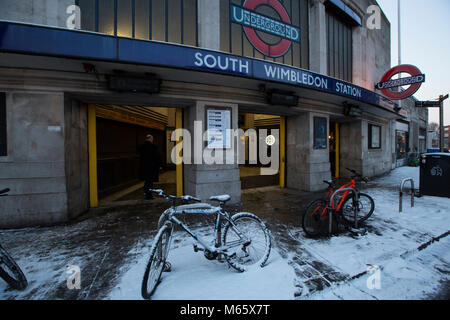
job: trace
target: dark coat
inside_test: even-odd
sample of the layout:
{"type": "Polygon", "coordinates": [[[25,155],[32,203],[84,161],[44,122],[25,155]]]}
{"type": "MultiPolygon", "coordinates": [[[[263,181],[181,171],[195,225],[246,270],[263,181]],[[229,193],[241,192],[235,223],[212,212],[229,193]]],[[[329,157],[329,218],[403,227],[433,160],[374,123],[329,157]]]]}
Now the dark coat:
{"type": "Polygon", "coordinates": [[[146,141],[144,144],[139,147],[140,159],[140,175],[141,179],[146,180],[158,181],[159,177],[159,169],[161,165],[161,155],[156,145],[150,142],[146,141]]]}

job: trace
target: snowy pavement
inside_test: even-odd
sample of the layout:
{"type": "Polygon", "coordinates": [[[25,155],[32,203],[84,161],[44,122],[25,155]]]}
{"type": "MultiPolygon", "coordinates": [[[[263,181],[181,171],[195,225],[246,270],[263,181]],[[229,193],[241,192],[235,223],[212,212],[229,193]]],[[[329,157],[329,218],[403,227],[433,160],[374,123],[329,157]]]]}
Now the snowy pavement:
{"type": "MultiPolygon", "coordinates": [[[[312,239],[306,237],[301,228],[301,213],[309,201],[322,195],[322,193],[309,194],[280,189],[270,189],[244,192],[242,210],[253,212],[265,220],[273,235],[273,248],[267,266],[263,268],[253,268],[244,273],[237,272],[225,263],[206,260],[201,252],[193,253],[191,238],[177,230],[168,259],[172,264],[172,272],[164,273],[153,299],[224,299],[228,300],[255,299],[315,299],[448,299],[450,295],[450,198],[427,197],[415,198],[415,206],[411,209],[408,196],[404,196],[403,213],[398,213],[398,186],[403,178],[413,177],[417,187],[419,180],[419,168],[402,167],[381,178],[375,179],[364,188],[375,200],[375,212],[363,227],[367,231],[358,235],[344,230],[338,235],[330,238],[312,239]]],[[[156,223],[159,213],[168,205],[160,201],[155,203],[103,213],[61,226],[0,231],[0,241],[16,259],[26,274],[30,284],[24,292],[13,291],[0,279],[0,299],[141,299],[140,287],[152,240],[156,232],[156,223]],[[67,289],[70,266],[78,266],[81,271],[81,289],[67,289]]],[[[196,229],[202,236],[207,234],[207,228],[196,229]]]]}

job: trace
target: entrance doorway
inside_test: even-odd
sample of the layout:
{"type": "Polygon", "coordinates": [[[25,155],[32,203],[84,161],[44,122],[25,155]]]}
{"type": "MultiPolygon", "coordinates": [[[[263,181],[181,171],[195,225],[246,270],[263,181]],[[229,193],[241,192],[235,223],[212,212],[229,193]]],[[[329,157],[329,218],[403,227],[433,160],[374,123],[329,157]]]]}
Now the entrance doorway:
{"type": "Polygon", "coordinates": [[[143,186],[145,182],[141,181],[139,148],[144,142],[147,134],[151,134],[161,156],[161,167],[159,173],[159,180],[154,182],[154,188],[162,189],[171,194],[177,194],[182,188],[182,182],[181,165],[176,165],[172,162],[171,155],[172,148],[176,145],[171,139],[172,133],[180,123],[181,115],[181,109],[144,106],[97,105],[89,105],[89,154],[90,176],[90,191],[91,207],[96,207],[99,203],[112,203],[117,201],[134,200],[144,200],[143,186]]]}
{"type": "MultiPolygon", "coordinates": [[[[254,129],[256,133],[256,150],[257,162],[251,160],[250,149],[251,145],[250,140],[253,137],[245,136],[245,164],[239,164],[241,184],[241,189],[247,189],[270,186],[285,186],[285,117],[276,115],[272,115],[245,113],[239,113],[238,120],[239,128],[245,131],[250,129],[254,129]],[[259,156],[259,143],[265,143],[266,136],[273,135],[279,137],[279,141],[276,141],[279,147],[279,166],[277,171],[269,175],[263,174],[261,168],[269,168],[271,164],[263,164],[259,156]],[[265,136],[261,130],[268,130],[265,136]],[[275,135],[275,130],[278,130],[278,134],[275,135]]],[[[267,156],[272,157],[272,147],[267,145],[267,156]]]]}
{"type": "Polygon", "coordinates": [[[331,168],[331,174],[334,180],[335,179],[340,177],[340,130],[339,123],[330,121],[329,140],[329,159],[331,168]]]}

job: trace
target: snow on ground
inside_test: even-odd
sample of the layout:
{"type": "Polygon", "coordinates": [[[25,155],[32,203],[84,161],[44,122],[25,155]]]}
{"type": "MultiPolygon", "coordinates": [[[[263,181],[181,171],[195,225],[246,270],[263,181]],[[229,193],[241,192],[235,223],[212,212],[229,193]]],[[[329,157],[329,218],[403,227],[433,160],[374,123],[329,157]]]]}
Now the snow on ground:
{"type": "Polygon", "coordinates": [[[391,174],[375,181],[379,187],[366,190],[373,198],[375,202],[375,210],[373,215],[366,223],[367,232],[358,236],[340,235],[325,240],[303,239],[302,244],[311,253],[337,270],[351,276],[367,271],[370,265],[382,267],[382,290],[368,290],[366,281],[372,273],[368,273],[363,277],[345,286],[341,286],[336,290],[332,287],[328,290],[312,295],[308,298],[315,299],[344,298],[349,299],[369,299],[373,298],[390,299],[407,299],[423,297],[425,293],[433,293],[440,278],[450,280],[450,237],[445,238],[420,252],[416,250],[420,245],[444,234],[450,230],[450,199],[446,198],[425,196],[415,199],[415,205],[411,209],[409,196],[403,196],[403,212],[399,214],[399,205],[398,192],[385,189],[381,186],[398,186],[404,177],[413,177],[418,188],[419,168],[403,167],[395,170],[391,174]],[[417,258],[409,259],[416,254],[417,258]],[[442,268],[434,268],[438,264],[442,268]]]}
{"type": "MultiPolygon", "coordinates": [[[[295,273],[285,260],[273,249],[267,264],[264,268],[254,267],[243,273],[238,272],[230,268],[226,262],[211,261],[206,259],[201,252],[194,253],[192,246],[184,245],[184,246],[171,250],[168,259],[172,265],[172,271],[163,273],[161,282],[151,298],[155,300],[203,300],[214,299],[237,300],[263,300],[292,299],[294,292],[294,285],[295,273]]],[[[110,299],[141,299],[141,284],[148,257],[144,256],[133,263],[131,268],[123,275],[121,283],[111,292],[110,299]]]]}
{"type": "Polygon", "coordinates": [[[360,300],[372,299],[395,300],[423,299],[432,298],[440,289],[440,282],[446,278],[447,282],[450,278],[448,275],[450,259],[450,238],[446,237],[423,250],[405,258],[400,257],[396,257],[383,261],[383,265],[379,273],[378,287],[374,268],[365,275],[352,281],[345,282],[340,285],[336,285],[328,289],[316,293],[307,298],[318,300],[349,299],[360,300]],[[443,279],[443,274],[448,274],[443,279]]]}
{"type": "Polygon", "coordinates": [[[71,274],[67,272],[69,267],[74,266],[80,266],[81,269],[88,263],[89,257],[96,253],[88,252],[84,256],[82,248],[76,252],[64,246],[59,246],[55,243],[51,248],[40,248],[38,251],[31,243],[29,247],[24,247],[18,259],[16,251],[14,256],[13,256],[27,278],[28,286],[25,291],[19,291],[13,290],[7,287],[6,283],[0,280],[0,300],[7,299],[23,299],[42,300],[52,296],[55,292],[65,287],[66,281],[71,274]]]}
{"type": "MultiPolygon", "coordinates": [[[[378,178],[371,182],[369,182],[369,185],[374,182],[378,185],[382,187],[383,186],[387,186],[391,187],[392,186],[399,187],[403,179],[408,178],[414,178],[415,189],[419,187],[419,183],[420,167],[412,167],[406,166],[397,168],[389,173],[388,175],[378,178]]],[[[409,183],[407,183],[405,187],[409,187],[409,183]]]]}
{"type": "MultiPolygon", "coordinates": [[[[442,286],[450,284],[450,236],[441,236],[450,233],[450,198],[424,196],[415,200],[415,206],[411,209],[409,197],[405,194],[402,213],[398,213],[398,186],[403,178],[413,177],[418,188],[419,182],[419,168],[402,167],[370,183],[365,191],[375,199],[375,211],[364,227],[367,232],[357,235],[344,232],[330,238],[314,239],[306,238],[299,224],[285,224],[276,220],[277,214],[288,215],[290,211],[281,206],[274,213],[270,228],[278,228],[267,266],[263,268],[255,267],[242,274],[229,267],[227,263],[207,260],[202,253],[193,251],[191,238],[177,230],[168,259],[172,264],[172,272],[165,273],[152,299],[192,299],[237,300],[258,299],[424,299],[436,297],[442,286]],[[379,267],[379,273],[368,272],[369,265],[379,267]],[[416,250],[425,243],[429,244],[422,250],[416,250]],[[326,285],[315,285],[316,280],[326,285]],[[430,243],[439,236],[439,241],[430,243]],[[280,230],[285,237],[279,237],[280,230]]],[[[106,246],[105,242],[117,238],[117,234],[108,234],[104,228],[97,228],[96,234],[81,223],[72,227],[56,227],[18,231],[6,231],[2,234],[7,238],[23,238],[22,242],[13,246],[13,252],[21,253],[17,261],[29,278],[30,286],[23,292],[6,289],[4,283],[0,280],[0,299],[51,299],[55,298],[92,299],[100,298],[113,299],[141,299],[141,283],[154,233],[137,233],[140,240],[131,242],[125,250],[119,238],[116,242],[117,247],[106,246]],[[80,293],[66,293],[67,266],[74,264],[81,267],[83,287],[80,293]],[[107,252],[120,256],[102,266],[107,252]],[[111,280],[109,286],[97,285],[106,278],[111,280]],[[72,235],[76,231],[77,242],[65,235],[72,235]]],[[[202,236],[208,228],[195,228],[202,236]]],[[[86,221],[86,225],[97,224],[100,220],[86,221]]],[[[123,238],[129,234],[125,225],[123,238]]]]}
{"type": "MultiPolygon", "coordinates": [[[[378,186],[367,191],[374,198],[376,206],[374,214],[367,222],[367,232],[356,236],[345,233],[338,236],[318,240],[301,237],[298,241],[315,258],[350,278],[361,273],[367,272],[356,279],[333,284],[323,290],[299,298],[312,299],[402,299],[423,298],[430,294],[435,293],[440,280],[449,280],[450,252],[450,237],[432,244],[423,251],[417,252],[417,248],[422,244],[450,230],[450,198],[425,197],[415,199],[415,207],[411,209],[408,197],[404,197],[403,213],[398,213],[398,192],[392,190],[404,177],[413,177],[418,187],[418,168],[403,167],[376,181],[378,186]],[[372,273],[367,271],[370,265],[381,267],[380,288],[369,289],[367,282],[372,273]]],[[[298,283],[289,257],[284,260],[273,248],[268,266],[262,269],[255,268],[245,273],[238,273],[231,269],[224,263],[206,260],[201,253],[193,253],[192,246],[185,244],[171,251],[169,258],[173,266],[172,272],[163,274],[163,278],[154,295],[153,299],[293,299],[294,283],[298,283]]],[[[123,275],[121,283],[111,292],[110,299],[140,299],[140,286],[147,256],[131,263],[127,272],[123,275]]],[[[293,232],[302,233],[301,229],[293,232]]]]}

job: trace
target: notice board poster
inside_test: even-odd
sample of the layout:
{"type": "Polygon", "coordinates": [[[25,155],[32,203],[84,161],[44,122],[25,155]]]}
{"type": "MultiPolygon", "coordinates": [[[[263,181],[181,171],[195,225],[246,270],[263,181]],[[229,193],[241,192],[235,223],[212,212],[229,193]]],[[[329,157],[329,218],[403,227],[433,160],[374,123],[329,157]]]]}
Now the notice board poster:
{"type": "Polygon", "coordinates": [[[206,113],[207,144],[207,148],[212,149],[227,149],[231,148],[231,108],[207,108],[206,113]]]}
{"type": "Polygon", "coordinates": [[[314,117],[314,149],[327,149],[327,118],[319,117],[314,117]]]}

